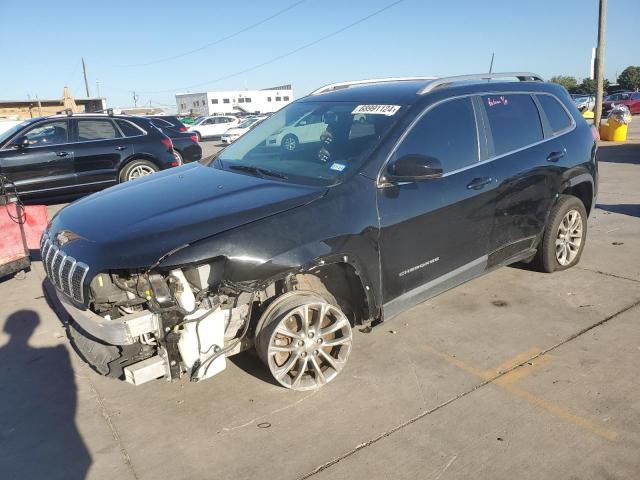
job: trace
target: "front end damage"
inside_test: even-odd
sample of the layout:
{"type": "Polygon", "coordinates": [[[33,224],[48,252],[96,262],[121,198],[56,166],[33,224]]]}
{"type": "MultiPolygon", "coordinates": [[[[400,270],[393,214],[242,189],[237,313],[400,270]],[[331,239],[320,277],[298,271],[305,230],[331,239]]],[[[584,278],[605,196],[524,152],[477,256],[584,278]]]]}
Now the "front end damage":
{"type": "Polygon", "coordinates": [[[100,374],[121,378],[136,386],[158,378],[173,380],[185,376],[195,382],[211,377],[225,369],[226,357],[240,352],[252,346],[252,342],[247,334],[251,324],[252,304],[267,296],[267,292],[252,284],[237,284],[221,280],[225,261],[219,260],[207,264],[174,269],[166,272],[128,271],[114,271],[98,274],[90,281],[85,310],[59,288],[57,294],[65,309],[74,321],[70,324],[71,337],[78,352],[100,374]]]}

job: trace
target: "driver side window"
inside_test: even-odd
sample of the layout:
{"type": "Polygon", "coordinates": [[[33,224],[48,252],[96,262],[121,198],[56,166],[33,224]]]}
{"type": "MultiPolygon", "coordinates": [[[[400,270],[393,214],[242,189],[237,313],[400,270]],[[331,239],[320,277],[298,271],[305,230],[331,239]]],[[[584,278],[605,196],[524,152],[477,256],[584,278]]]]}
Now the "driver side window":
{"type": "Polygon", "coordinates": [[[419,155],[437,159],[442,165],[444,174],[470,165],[479,161],[478,138],[474,112],[471,98],[461,98],[446,101],[427,112],[417,123],[402,142],[395,154],[396,159],[408,155],[419,155]]]}
{"type": "Polygon", "coordinates": [[[23,136],[27,138],[29,147],[57,145],[68,143],[68,129],[66,120],[60,120],[39,124],[28,130],[23,136]]]}

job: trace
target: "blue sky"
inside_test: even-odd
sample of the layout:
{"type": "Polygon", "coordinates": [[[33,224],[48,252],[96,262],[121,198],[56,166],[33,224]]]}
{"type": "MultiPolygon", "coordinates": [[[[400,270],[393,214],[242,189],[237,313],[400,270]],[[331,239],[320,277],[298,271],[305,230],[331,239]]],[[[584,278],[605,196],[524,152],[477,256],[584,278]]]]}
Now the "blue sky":
{"type": "MultiPolygon", "coordinates": [[[[292,83],[296,98],[323,84],[350,79],[391,76],[450,75],[479,72],[488,70],[491,52],[495,52],[494,71],[528,70],[548,77],[559,74],[588,77],[591,48],[596,45],[598,0],[451,0],[447,1],[403,0],[383,12],[326,40],[257,68],[253,68],[321,38],[393,3],[389,0],[280,0],[222,1],[112,0],[108,2],[1,0],[0,49],[3,53],[0,99],[61,97],[62,87],[69,86],[76,97],[84,96],[80,57],[86,58],[91,93],[95,95],[99,80],[101,96],[107,97],[110,106],[132,105],[132,90],[138,91],[139,102],[175,106],[174,92],[256,88],[292,83]],[[130,65],[153,62],[213,43],[291,6],[286,12],[232,38],[188,55],[148,65],[130,65]]],[[[609,0],[606,75],[611,80],[628,65],[640,65],[640,5],[637,0],[609,0]]]]}

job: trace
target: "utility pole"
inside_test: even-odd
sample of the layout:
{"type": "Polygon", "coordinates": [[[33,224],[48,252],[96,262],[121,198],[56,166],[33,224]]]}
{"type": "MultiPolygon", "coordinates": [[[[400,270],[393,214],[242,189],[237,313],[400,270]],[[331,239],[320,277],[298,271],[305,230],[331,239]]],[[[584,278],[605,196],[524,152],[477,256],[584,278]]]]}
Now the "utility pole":
{"type": "Polygon", "coordinates": [[[137,102],[139,98],[139,97],[136,93],[135,91],[131,92],[133,93],[134,107],[137,107],[137,102]]]}
{"type": "Polygon", "coordinates": [[[38,94],[36,94],[36,98],[38,107],[38,115],[41,116],[42,116],[42,105],[40,100],[38,94]]]}
{"type": "Polygon", "coordinates": [[[598,40],[596,62],[596,102],[594,116],[594,125],[599,129],[602,113],[603,90],[604,82],[604,70],[605,48],[605,38],[606,18],[607,0],[599,0],[599,15],[598,36],[598,40]]]}
{"type": "Polygon", "coordinates": [[[98,80],[96,80],[97,93],[97,97],[100,98],[101,98],[100,91],[100,81],[98,80]]]}
{"type": "Polygon", "coordinates": [[[82,58],[82,64],[84,80],[85,85],[86,93],[87,98],[91,97],[90,96],[89,88],[87,78],[86,67],[84,58],[82,58]]]}

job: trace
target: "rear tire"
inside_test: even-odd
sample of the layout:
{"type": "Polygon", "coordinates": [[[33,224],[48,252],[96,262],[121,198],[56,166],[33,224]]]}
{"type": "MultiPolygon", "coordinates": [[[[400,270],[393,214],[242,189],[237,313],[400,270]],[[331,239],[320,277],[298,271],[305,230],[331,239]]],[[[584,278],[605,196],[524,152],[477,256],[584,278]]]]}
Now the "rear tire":
{"type": "Polygon", "coordinates": [[[184,160],[182,156],[178,151],[174,149],[173,153],[176,160],[179,164],[179,165],[183,165],[184,164],[184,160]]]}
{"type": "Polygon", "coordinates": [[[576,196],[562,195],[550,214],[545,231],[539,245],[533,264],[538,270],[549,273],[570,268],[578,263],[586,243],[587,225],[587,213],[583,203],[576,196]]]}
{"type": "Polygon", "coordinates": [[[121,171],[119,181],[121,183],[139,178],[143,176],[149,175],[158,171],[158,167],[153,163],[147,160],[138,159],[130,161],[121,171]]]}

